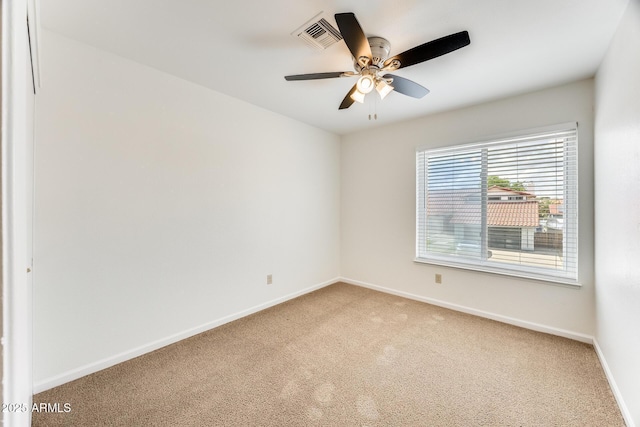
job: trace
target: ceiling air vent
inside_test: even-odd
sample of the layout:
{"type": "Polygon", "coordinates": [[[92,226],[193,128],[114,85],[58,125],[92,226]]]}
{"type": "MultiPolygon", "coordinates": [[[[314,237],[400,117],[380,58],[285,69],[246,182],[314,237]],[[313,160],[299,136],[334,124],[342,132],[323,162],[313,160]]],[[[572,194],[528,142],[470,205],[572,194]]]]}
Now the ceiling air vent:
{"type": "Polygon", "coordinates": [[[302,40],[313,48],[323,50],[343,39],[340,32],[325,19],[322,12],[315,16],[293,32],[290,34],[302,40]]]}

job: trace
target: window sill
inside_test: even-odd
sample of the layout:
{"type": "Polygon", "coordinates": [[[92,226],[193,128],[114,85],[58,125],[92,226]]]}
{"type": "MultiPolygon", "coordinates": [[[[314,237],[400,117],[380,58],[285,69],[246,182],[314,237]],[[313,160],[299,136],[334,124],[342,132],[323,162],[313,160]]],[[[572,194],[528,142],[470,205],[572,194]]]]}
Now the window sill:
{"type": "Polygon", "coordinates": [[[579,289],[583,286],[579,282],[575,280],[556,277],[545,276],[540,274],[505,270],[504,269],[481,266],[436,259],[415,258],[414,262],[418,264],[426,264],[442,266],[483,273],[496,274],[496,275],[507,276],[530,280],[545,284],[568,287],[576,289],[579,289]]]}

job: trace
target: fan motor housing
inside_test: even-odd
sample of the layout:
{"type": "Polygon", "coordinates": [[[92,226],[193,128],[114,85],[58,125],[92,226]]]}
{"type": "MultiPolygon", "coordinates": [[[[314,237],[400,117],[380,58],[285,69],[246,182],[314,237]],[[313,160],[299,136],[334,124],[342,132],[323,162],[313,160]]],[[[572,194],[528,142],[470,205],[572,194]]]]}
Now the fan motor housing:
{"type": "Polygon", "coordinates": [[[390,49],[390,42],[384,38],[378,37],[369,37],[368,39],[372,54],[373,60],[372,64],[381,67],[383,62],[389,57],[390,49]]]}
{"type": "MultiPolygon", "coordinates": [[[[374,67],[382,68],[384,61],[389,57],[390,51],[390,42],[382,37],[368,37],[367,39],[369,43],[372,55],[372,61],[371,65],[376,66],[374,67]]],[[[359,64],[356,58],[354,58],[354,67],[357,72],[361,71],[363,67],[359,64]]]]}

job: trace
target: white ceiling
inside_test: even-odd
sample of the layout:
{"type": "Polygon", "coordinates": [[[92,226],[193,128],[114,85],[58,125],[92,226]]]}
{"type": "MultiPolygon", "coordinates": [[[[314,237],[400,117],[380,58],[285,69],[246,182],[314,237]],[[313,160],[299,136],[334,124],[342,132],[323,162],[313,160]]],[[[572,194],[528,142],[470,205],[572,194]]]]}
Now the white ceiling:
{"type": "MultiPolygon", "coordinates": [[[[234,0],[45,0],[40,2],[40,23],[45,28],[220,92],[315,126],[340,134],[547,87],[593,76],[602,59],[629,0],[331,0],[234,0]],[[430,89],[431,93],[419,100],[394,93],[381,102],[374,93],[367,96],[367,104],[355,104],[347,110],[338,111],[338,106],[356,80],[352,78],[287,82],[282,77],[291,74],[353,70],[351,57],[343,40],[325,50],[313,50],[290,33],[322,10],[334,26],[334,13],[354,12],[367,36],[382,36],[390,41],[392,55],[428,41],[463,30],[470,32],[471,45],[444,56],[394,72],[430,89]],[[368,119],[369,112],[378,114],[378,121],[368,119]]],[[[42,72],[46,78],[46,63],[42,72]]]]}

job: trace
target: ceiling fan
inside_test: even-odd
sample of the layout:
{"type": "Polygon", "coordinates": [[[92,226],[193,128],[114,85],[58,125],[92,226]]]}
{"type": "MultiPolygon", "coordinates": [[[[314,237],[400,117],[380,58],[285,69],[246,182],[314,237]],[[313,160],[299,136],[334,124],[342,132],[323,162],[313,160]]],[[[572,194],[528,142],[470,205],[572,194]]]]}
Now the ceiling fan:
{"type": "Polygon", "coordinates": [[[345,97],[339,107],[340,110],[348,108],[355,102],[364,102],[365,95],[371,92],[375,88],[382,99],[393,90],[402,94],[415,98],[421,98],[430,92],[426,88],[410,80],[388,73],[396,70],[423,62],[454,51],[470,44],[470,39],[467,31],[458,32],[420,45],[389,58],[390,44],[386,39],[379,37],[366,37],[361,27],[353,13],[340,13],[334,15],[341,34],[354,59],[354,71],[314,73],[284,76],[287,81],[311,80],[344,77],[359,77],[357,82],[345,97]]]}

